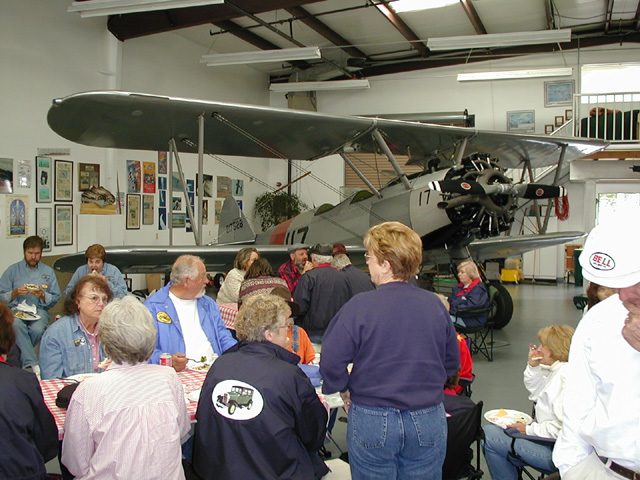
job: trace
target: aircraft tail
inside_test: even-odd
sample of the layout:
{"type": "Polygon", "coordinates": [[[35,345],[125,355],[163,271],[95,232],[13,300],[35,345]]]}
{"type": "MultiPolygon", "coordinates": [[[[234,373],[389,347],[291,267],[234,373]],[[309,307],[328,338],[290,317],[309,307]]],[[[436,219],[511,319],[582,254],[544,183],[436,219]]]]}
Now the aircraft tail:
{"type": "Polygon", "coordinates": [[[224,201],[220,215],[218,243],[232,243],[253,242],[255,239],[255,233],[239,207],[237,201],[233,196],[229,196],[224,201]]]}

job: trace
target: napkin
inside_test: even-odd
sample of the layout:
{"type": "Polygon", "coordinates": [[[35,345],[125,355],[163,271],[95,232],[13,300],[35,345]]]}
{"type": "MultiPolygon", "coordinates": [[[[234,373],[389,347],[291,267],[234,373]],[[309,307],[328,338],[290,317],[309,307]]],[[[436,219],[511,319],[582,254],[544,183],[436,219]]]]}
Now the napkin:
{"type": "Polygon", "coordinates": [[[21,302],[15,307],[16,311],[21,311],[33,314],[35,315],[37,313],[37,309],[35,305],[30,305],[26,303],[26,300],[24,300],[21,302]]]}

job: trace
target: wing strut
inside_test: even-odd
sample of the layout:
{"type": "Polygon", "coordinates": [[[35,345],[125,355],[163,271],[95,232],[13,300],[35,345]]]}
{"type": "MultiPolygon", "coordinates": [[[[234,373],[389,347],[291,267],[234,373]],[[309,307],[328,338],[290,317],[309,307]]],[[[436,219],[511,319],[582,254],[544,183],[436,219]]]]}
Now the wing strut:
{"type": "Polygon", "coordinates": [[[395,157],[391,151],[387,144],[383,138],[379,130],[377,128],[372,131],[373,135],[378,144],[398,175],[400,179],[406,190],[411,190],[411,185],[410,185],[406,175],[402,170],[399,165],[395,157]]]}
{"type": "Polygon", "coordinates": [[[355,165],[348,157],[344,152],[341,152],[340,155],[343,159],[354,171],[359,177],[372,191],[378,198],[382,198],[381,194],[375,187],[366,177],[355,165]]]}
{"type": "Polygon", "coordinates": [[[458,168],[461,165],[463,156],[466,149],[467,142],[469,137],[463,137],[460,141],[455,147],[454,160],[454,168],[458,168]]]}
{"type": "MultiPolygon", "coordinates": [[[[561,173],[561,170],[565,162],[565,155],[567,148],[567,144],[562,144],[558,164],[556,168],[555,176],[552,185],[556,186],[558,185],[561,173]]],[[[549,199],[544,221],[541,233],[545,233],[548,225],[551,211],[551,203],[554,199],[549,199]]]]}
{"type": "MultiPolygon", "coordinates": [[[[189,201],[185,178],[177,148],[174,137],[170,141],[170,146],[172,153],[175,158],[181,183],[183,187],[183,192],[184,198],[186,205],[187,213],[191,222],[191,226],[196,244],[198,244],[198,227],[196,224],[195,226],[193,210],[189,201]]],[[[172,177],[168,180],[172,182],[172,177]]],[[[173,205],[171,205],[171,210],[173,210],[173,205]]],[[[171,232],[173,230],[171,224],[171,232]]],[[[171,196],[171,203],[173,200],[171,196]]],[[[169,191],[172,192],[172,189],[169,191]]]]}

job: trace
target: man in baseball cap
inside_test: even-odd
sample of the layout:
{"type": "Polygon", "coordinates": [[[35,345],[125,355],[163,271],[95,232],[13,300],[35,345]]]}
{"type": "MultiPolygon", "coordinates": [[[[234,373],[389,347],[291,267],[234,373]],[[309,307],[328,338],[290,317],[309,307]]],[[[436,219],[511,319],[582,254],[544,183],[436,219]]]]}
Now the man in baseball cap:
{"type": "Polygon", "coordinates": [[[638,243],[640,228],[635,218],[625,218],[599,225],[590,232],[579,260],[585,278],[598,284],[616,289],[618,293],[592,307],[580,322],[572,341],[563,404],[563,427],[554,448],[553,459],[564,480],[640,478],[640,451],[637,440],[638,430],[632,426],[640,424],[640,384],[637,380],[640,376],[640,249],[638,243]]]}
{"type": "Polygon", "coordinates": [[[288,250],[290,259],[279,267],[278,275],[286,281],[291,293],[294,291],[302,274],[313,268],[312,263],[308,261],[307,246],[302,244],[293,244],[288,250]]]}

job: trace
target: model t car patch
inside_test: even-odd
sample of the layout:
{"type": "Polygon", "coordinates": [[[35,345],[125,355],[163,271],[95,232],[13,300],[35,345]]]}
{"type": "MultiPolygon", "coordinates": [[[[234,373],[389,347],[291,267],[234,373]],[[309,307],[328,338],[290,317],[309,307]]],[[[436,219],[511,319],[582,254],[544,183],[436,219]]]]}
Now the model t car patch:
{"type": "Polygon", "coordinates": [[[221,415],[229,419],[236,420],[248,420],[254,418],[260,414],[264,405],[263,396],[253,386],[244,382],[236,380],[226,380],[217,384],[214,388],[212,394],[212,401],[217,412],[221,415]]]}

